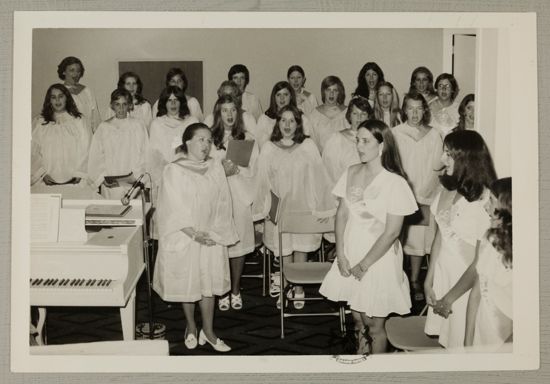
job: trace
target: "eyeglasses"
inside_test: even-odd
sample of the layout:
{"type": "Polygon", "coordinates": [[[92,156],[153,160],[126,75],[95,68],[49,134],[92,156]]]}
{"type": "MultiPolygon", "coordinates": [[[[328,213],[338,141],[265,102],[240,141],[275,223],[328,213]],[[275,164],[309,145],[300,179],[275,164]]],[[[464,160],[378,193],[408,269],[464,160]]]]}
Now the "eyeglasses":
{"type": "Polygon", "coordinates": [[[439,84],[437,88],[440,90],[449,90],[453,87],[449,84],[439,84]]]}

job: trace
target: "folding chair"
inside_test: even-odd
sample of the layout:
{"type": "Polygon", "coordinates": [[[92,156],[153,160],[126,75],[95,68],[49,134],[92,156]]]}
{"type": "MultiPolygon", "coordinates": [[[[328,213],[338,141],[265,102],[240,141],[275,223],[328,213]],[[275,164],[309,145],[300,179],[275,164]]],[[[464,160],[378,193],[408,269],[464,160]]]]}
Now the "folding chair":
{"type": "Polygon", "coordinates": [[[400,316],[392,317],[386,321],[386,330],[388,341],[396,348],[407,352],[437,349],[441,347],[438,342],[438,338],[432,338],[424,333],[424,327],[426,319],[425,313],[428,307],[427,304],[418,316],[398,317],[400,316]]]}
{"type": "MultiPolygon", "coordinates": [[[[266,271],[267,267],[267,259],[268,257],[266,248],[263,244],[262,237],[262,233],[255,231],[255,248],[254,252],[261,254],[262,260],[262,272],[257,274],[244,274],[240,277],[245,278],[257,278],[262,279],[262,296],[266,296],[266,276],[270,276],[269,271],[266,271]]],[[[246,261],[244,265],[258,265],[259,262],[250,261],[246,261]]]]}
{"type": "Polygon", "coordinates": [[[321,261],[315,262],[285,263],[282,251],[282,237],[283,233],[304,234],[321,234],[334,231],[334,217],[329,218],[326,222],[319,222],[317,218],[309,211],[303,212],[286,212],[281,215],[281,205],[278,197],[272,193],[272,201],[269,219],[272,223],[278,225],[278,234],[280,265],[280,284],[281,288],[280,297],[280,306],[281,338],[284,339],[284,318],[289,317],[330,316],[338,316],[341,335],[345,335],[345,311],[343,303],[339,303],[339,311],[325,312],[289,313],[284,311],[287,301],[301,300],[306,301],[325,300],[325,298],[320,296],[314,297],[308,297],[297,299],[291,298],[287,298],[287,294],[294,285],[320,285],[331,267],[332,263],[321,261]],[[285,278],[288,284],[283,290],[285,278]]]}

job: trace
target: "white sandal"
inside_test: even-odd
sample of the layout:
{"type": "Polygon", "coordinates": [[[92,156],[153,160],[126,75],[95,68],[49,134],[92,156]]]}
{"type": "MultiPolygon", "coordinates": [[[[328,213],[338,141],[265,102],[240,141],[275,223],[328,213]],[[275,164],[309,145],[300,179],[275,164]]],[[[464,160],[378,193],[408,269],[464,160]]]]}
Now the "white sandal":
{"type": "Polygon", "coordinates": [[[229,295],[227,295],[218,299],[218,307],[220,311],[228,311],[230,307],[230,299],[229,295]]]}
{"type": "Polygon", "coordinates": [[[241,295],[239,292],[237,295],[233,295],[231,292],[231,306],[234,310],[238,310],[242,309],[243,304],[241,295]]]}

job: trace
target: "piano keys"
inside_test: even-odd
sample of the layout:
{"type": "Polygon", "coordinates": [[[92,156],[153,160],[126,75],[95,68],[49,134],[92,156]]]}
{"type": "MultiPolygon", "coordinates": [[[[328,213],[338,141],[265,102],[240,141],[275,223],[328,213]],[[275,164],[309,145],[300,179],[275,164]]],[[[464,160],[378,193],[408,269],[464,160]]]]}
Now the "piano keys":
{"type": "MultiPolygon", "coordinates": [[[[88,241],[84,243],[70,242],[46,243],[31,243],[30,305],[41,307],[52,306],[107,306],[120,307],[123,334],[124,340],[133,340],[135,325],[135,289],[138,281],[145,268],[143,252],[143,235],[141,226],[135,227],[107,227],[89,235],[88,241]]],[[[41,309],[38,327],[40,337],[46,311],[41,309]]]]}

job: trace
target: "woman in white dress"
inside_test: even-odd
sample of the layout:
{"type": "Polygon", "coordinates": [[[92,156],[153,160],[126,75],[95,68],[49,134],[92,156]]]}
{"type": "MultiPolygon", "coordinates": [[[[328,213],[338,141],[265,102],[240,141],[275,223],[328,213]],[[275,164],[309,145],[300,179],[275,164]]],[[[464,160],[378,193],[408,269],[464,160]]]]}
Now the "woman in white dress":
{"type": "Polygon", "coordinates": [[[189,109],[186,103],[187,99],[183,91],[178,86],[169,86],[162,91],[159,101],[159,107],[158,116],[152,121],[150,131],[150,148],[148,162],[148,168],[152,176],[153,182],[153,200],[156,204],[157,189],[160,184],[164,167],[175,159],[176,150],[180,138],[185,130],[190,124],[198,122],[196,118],[190,115],[189,109]]]}
{"type": "Polygon", "coordinates": [[[433,82],[434,78],[432,73],[427,67],[422,66],[414,69],[411,75],[410,85],[408,93],[412,93],[415,91],[421,94],[425,99],[428,104],[429,104],[438,96],[434,89],[433,82]]]}
{"type": "MultiPolygon", "coordinates": [[[[127,90],[132,95],[132,102],[129,106],[129,111],[130,117],[140,120],[143,125],[149,134],[150,125],[152,121],[152,111],[150,103],[142,96],[143,84],[139,76],[133,72],[126,72],[120,76],[117,86],[117,88],[127,90]]],[[[106,114],[106,120],[114,116],[114,112],[111,105],[106,114]]]]}
{"type": "Polygon", "coordinates": [[[466,129],[471,130],[475,129],[475,94],[467,94],[462,100],[458,108],[459,120],[457,126],[453,130],[453,131],[466,129]]]}
{"type": "Polygon", "coordinates": [[[80,59],[71,56],[63,59],[58,66],[57,71],[59,78],[64,81],[65,87],[69,90],[76,105],[85,123],[85,127],[87,128],[90,140],[92,135],[101,121],[97,102],[94,94],[90,88],[84,85],[79,83],[84,74],[84,67],[80,59]]]}
{"type": "Polygon", "coordinates": [[[250,92],[245,90],[250,82],[250,74],[248,69],[245,65],[241,64],[235,64],[229,69],[228,74],[228,79],[236,83],[240,89],[242,94],[242,109],[247,112],[251,114],[257,120],[259,119],[263,112],[261,104],[257,96],[250,92]]]}
{"type": "MultiPolygon", "coordinates": [[[[408,282],[402,267],[403,257],[399,237],[404,217],[416,211],[417,207],[413,194],[407,183],[393,136],[386,124],[377,120],[367,120],[359,126],[357,134],[357,149],[361,162],[349,167],[339,180],[332,192],[339,198],[339,202],[335,225],[337,257],[321,286],[320,293],[333,301],[346,301],[351,307],[359,340],[362,336],[371,340],[372,353],[386,353],[387,341],[385,322],[389,314],[394,313],[402,315],[409,313],[411,305],[408,282]]],[[[365,347],[361,341],[357,353],[365,353],[365,347]]]]}
{"type": "Polygon", "coordinates": [[[328,76],[321,82],[321,92],[323,104],[315,108],[309,116],[313,129],[311,136],[318,147],[322,154],[326,142],[331,135],[346,128],[345,123],[346,108],[345,103],[345,90],[342,82],[337,76],[328,76]]]}
{"type": "MultiPolygon", "coordinates": [[[[335,204],[329,190],[330,180],[322,162],[319,152],[311,139],[307,138],[303,131],[302,112],[292,105],[284,106],[278,113],[277,121],[270,140],[262,148],[258,162],[258,193],[254,201],[256,205],[253,211],[257,218],[265,218],[270,208],[270,189],[284,202],[284,212],[310,212],[320,220],[335,215],[335,204]]],[[[321,234],[288,234],[284,233],[282,239],[282,255],[286,256],[293,255],[293,260],[297,262],[305,262],[307,258],[307,253],[317,250],[321,243],[321,234]]],[[[264,234],[264,245],[276,255],[280,255],[277,237],[278,227],[266,219],[264,234]]],[[[305,297],[302,286],[296,286],[293,293],[295,298],[305,297]]],[[[304,301],[293,301],[294,307],[301,310],[304,306],[304,301]]]]}
{"type": "Polygon", "coordinates": [[[87,179],[87,166],[90,141],[84,120],[67,88],[61,84],[53,84],[47,90],[40,117],[34,120],[32,129],[31,174],[31,185],[36,188],[45,186],[68,185],[88,188],[87,179]]]}
{"type": "MultiPolygon", "coordinates": [[[[187,107],[191,116],[195,117],[199,121],[203,121],[203,115],[201,107],[198,101],[195,97],[186,94],[188,86],[188,81],[186,76],[183,70],[179,68],[170,68],[166,75],[166,87],[175,86],[181,89],[185,95],[187,107]]],[[[159,112],[159,105],[160,97],[154,104],[152,110],[152,114],[153,118],[160,116],[158,112],[159,112]]]]}
{"type": "Polygon", "coordinates": [[[459,105],[457,98],[459,91],[459,87],[457,82],[453,75],[447,73],[443,73],[436,78],[435,85],[437,96],[438,97],[429,104],[432,116],[431,125],[441,130],[445,136],[447,134],[457,125],[459,119],[458,109],[459,105]]]}
{"type": "Polygon", "coordinates": [[[357,82],[357,87],[354,91],[353,96],[361,96],[367,98],[371,107],[374,108],[374,103],[376,96],[376,87],[379,82],[385,82],[384,75],[382,70],[378,64],[374,62],[367,62],[361,69],[358,75],[357,82]]]}
{"type": "Polygon", "coordinates": [[[393,85],[389,82],[379,82],[376,89],[376,96],[374,104],[374,118],[383,121],[391,128],[401,124],[400,114],[401,110],[400,108],[399,97],[393,85]]]}
{"type": "Polygon", "coordinates": [[[434,312],[447,319],[453,311],[452,307],[455,301],[471,288],[467,308],[464,346],[488,346],[497,350],[506,342],[510,342],[512,338],[513,323],[512,238],[512,181],[509,177],[494,181],[490,187],[491,193],[485,208],[491,219],[491,225],[480,245],[474,260],[453,288],[434,305],[434,312]]]}
{"type": "MultiPolygon", "coordinates": [[[[234,81],[230,80],[224,80],[220,85],[217,91],[218,98],[227,95],[234,97],[241,107],[239,107],[239,112],[242,117],[243,122],[244,126],[244,130],[250,134],[255,137],[256,135],[256,120],[253,115],[247,112],[242,109],[242,93],[240,89],[234,81]]],[[[204,120],[204,123],[210,127],[212,127],[214,120],[214,114],[210,113],[204,120]]]]}
{"type": "Polygon", "coordinates": [[[314,109],[318,106],[318,102],[314,94],[304,89],[304,86],[306,81],[305,72],[301,66],[297,65],[292,65],[287,71],[287,79],[290,84],[294,90],[296,94],[297,104],[298,108],[306,115],[308,115],[312,113],[314,109]]]}
{"type": "Polygon", "coordinates": [[[92,185],[96,188],[101,187],[101,193],[105,198],[117,200],[122,197],[136,179],[146,171],[146,160],[148,152],[148,135],[142,121],[131,116],[129,112],[132,102],[132,94],[123,88],[118,88],[111,93],[111,106],[114,116],[100,124],[92,139],[88,162],[88,174],[92,185]]]}
{"type": "MultiPolygon", "coordinates": [[[[489,186],[497,178],[489,151],[483,139],[477,132],[466,130],[449,133],[445,138],[442,158],[444,173],[439,177],[443,188],[431,204],[431,211],[437,224],[437,231],[431,254],[431,258],[424,286],[427,304],[433,306],[456,284],[468,267],[474,260],[476,243],[483,238],[490,224],[490,219],[484,207],[489,198],[489,186]]],[[[425,331],[428,335],[438,335],[440,344],[446,348],[462,347],[464,343],[467,304],[469,293],[459,298],[453,305],[453,311],[446,320],[437,315],[430,309],[427,316],[425,331]]]]}
{"type": "MultiPolygon", "coordinates": [[[[269,107],[264,114],[261,115],[257,123],[255,137],[261,149],[264,144],[269,141],[274,130],[276,123],[277,116],[282,108],[289,105],[297,108],[296,97],[295,92],[288,82],[284,81],[280,81],[275,84],[271,92],[270,103],[269,107]]],[[[304,133],[306,136],[310,136],[312,131],[311,121],[304,115],[302,119],[304,133]]]]}
{"type": "Polygon", "coordinates": [[[406,222],[402,240],[405,253],[409,259],[411,271],[409,278],[415,301],[420,301],[424,299],[422,285],[419,279],[419,272],[425,255],[430,253],[435,234],[435,223],[430,219],[429,208],[439,189],[438,172],[441,168],[441,157],[443,144],[440,131],[429,126],[430,116],[429,108],[423,96],[416,92],[405,95],[402,111],[402,117],[403,123],[393,128],[392,131],[396,140],[405,171],[415,194],[416,200],[420,208],[419,214],[410,218],[406,222]]]}
{"type": "Polygon", "coordinates": [[[244,306],[240,290],[240,282],[245,262],[245,256],[255,250],[255,238],[252,211],[252,203],[254,196],[256,177],[256,163],[259,153],[258,147],[255,142],[248,166],[246,167],[236,165],[230,160],[225,159],[230,140],[253,140],[252,136],[245,130],[239,100],[230,95],[222,95],[217,101],[214,107],[214,121],[211,127],[213,144],[210,155],[224,166],[232,198],[233,215],[239,239],[237,243],[228,248],[231,274],[231,293],[220,298],[218,304],[219,310],[226,311],[230,307],[238,311],[244,306]]]}
{"type": "Polygon", "coordinates": [[[232,349],[218,338],[213,328],[215,297],[226,293],[230,286],[227,246],[238,241],[232,218],[231,199],[226,177],[221,163],[209,157],[211,142],[211,133],[207,126],[201,123],[194,123],[183,133],[181,145],[178,149],[179,157],[164,168],[158,211],[159,235],[159,249],[154,271],[153,287],[163,300],[182,303],[186,321],[185,342],[186,348],[193,349],[208,342],[216,351],[226,352],[232,349]],[[202,330],[198,332],[194,314],[197,301],[199,304],[202,321],[202,330]]]}

